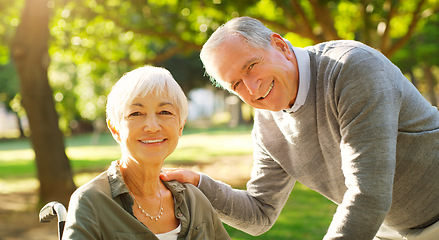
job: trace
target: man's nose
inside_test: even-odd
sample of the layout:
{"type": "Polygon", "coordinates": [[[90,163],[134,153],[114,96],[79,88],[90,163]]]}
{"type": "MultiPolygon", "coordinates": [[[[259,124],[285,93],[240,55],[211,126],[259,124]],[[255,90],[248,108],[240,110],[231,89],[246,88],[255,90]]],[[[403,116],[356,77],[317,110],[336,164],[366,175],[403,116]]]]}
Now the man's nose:
{"type": "Polygon", "coordinates": [[[260,80],[256,79],[246,78],[248,79],[243,79],[244,84],[248,90],[248,91],[251,95],[255,95],[259,93],[260,89],[260,80]]]}

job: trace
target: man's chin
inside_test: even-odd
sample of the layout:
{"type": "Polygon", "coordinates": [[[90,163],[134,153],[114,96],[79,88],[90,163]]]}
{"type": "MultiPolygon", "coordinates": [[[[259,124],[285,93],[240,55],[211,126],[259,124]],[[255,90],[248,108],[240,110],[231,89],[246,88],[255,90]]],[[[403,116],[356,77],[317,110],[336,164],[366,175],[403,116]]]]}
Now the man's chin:
{"type": "Polygon", "coordinates": [[[276,112],[286,109],[289,109],[287,108],[277,107],[273,106],[269,106],[265,107],[264,106],[260,107],[255,107],[259,109],[266,110],[276,112]]]}

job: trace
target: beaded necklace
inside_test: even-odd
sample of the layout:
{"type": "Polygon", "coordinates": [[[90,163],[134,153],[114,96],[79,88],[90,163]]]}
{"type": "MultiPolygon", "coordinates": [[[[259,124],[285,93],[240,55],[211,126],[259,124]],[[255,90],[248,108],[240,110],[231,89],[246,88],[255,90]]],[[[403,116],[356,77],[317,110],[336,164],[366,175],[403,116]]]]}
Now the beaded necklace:
{"type": "Polygon", "coordinates": [[[130,192],[135,202],[138,206],[139,210],[144,214],[145,214],[146,217],[151,219],[152,220],[158,221],[161,217],[163,213],[164,208],[163,210],[162,202],[163,198],[162,197],[161,191],[159,191],[160,197],[160,208],[158,213],[155,217],[153,216],[152,216],[145,211],[137,201],[135,197],[134,198],[134,194],[130,192]]]}

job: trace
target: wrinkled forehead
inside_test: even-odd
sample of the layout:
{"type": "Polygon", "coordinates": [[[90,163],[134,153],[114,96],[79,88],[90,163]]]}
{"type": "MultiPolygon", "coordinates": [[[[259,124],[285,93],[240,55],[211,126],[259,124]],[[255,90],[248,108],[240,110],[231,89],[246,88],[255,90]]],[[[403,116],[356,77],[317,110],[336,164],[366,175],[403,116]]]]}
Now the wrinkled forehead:
{"type": "Polygon", "coordinates": [[[236,80],[240,77],[240,75],[244,73],[247,66],[263,55],[264,51],[263,49],[258,49],[248,44],[246,40],[243,37],[235,35],[237,36],[231,36],[224,40],[220,46],[217,49],[211,53],[210,65],[210,69],[208,71],[209,75],[216,79],[225,89],[230,89],[230,83],[236,80]]]}

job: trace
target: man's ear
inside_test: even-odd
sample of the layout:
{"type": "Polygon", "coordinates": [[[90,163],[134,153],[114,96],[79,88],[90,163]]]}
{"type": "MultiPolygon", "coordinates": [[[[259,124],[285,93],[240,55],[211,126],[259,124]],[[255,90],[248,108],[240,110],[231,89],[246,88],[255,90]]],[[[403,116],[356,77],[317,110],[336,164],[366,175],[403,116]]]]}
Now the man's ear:
{"type": "Polygon", "coordinates": [[[115,127],[108,118],[107,121],[107,126],[112,134],[113,137],[117,143],[120,143],[120,135],[118,131],[115,127]]]}
{"type": "Polygon", "coordinates": [[[286,58],[290,60],[292,59],[294,54],[287,43],[283,38],[282,36],[281,36],[277,33],[273,33],[270,35],[271,43],[272,47],[282,52],[283,56],[284,54],[286,58]]]}

